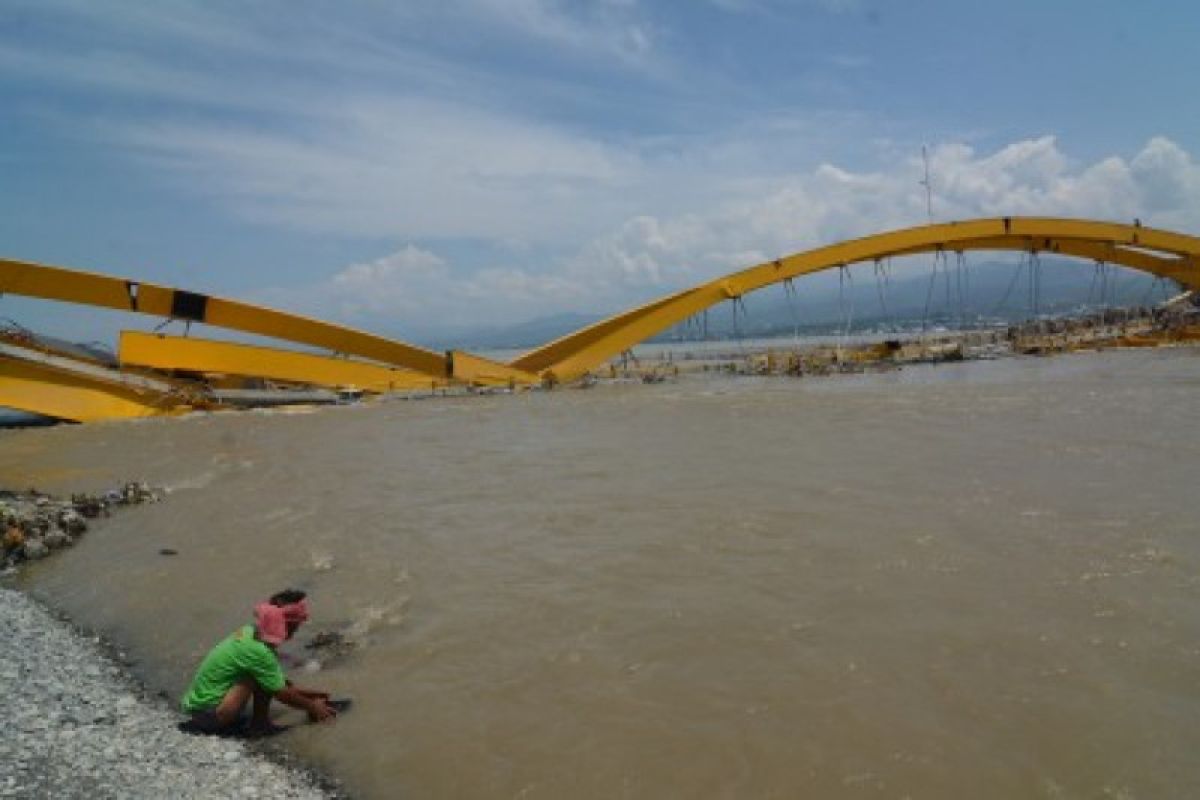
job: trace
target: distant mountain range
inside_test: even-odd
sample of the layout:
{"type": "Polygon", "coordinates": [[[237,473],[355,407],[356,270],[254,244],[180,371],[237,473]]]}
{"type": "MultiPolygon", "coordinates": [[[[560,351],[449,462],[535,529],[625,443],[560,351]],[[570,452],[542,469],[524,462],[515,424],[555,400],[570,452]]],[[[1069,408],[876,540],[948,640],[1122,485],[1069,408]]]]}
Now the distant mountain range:
{"type": "MultiPolygon", "coordinates": [[[[719,304],[697,319],[663,332],[654,340],[669,341],[704,338],[769,337],[796,333],[821,334],[843,330],[911,329],[925,324],[950,325],[959,323],[1016,320],[1034,316],[1030,287],[1030,268],[1003,262],[972,263],[964,272],[957,271],[951,256],[948,269],[939,268],[930,292],[932,257],[911,261],[885,279],[877,277],[871,265],[854,265],[843,282],[833,270],[797,280],[790,295],[778,284],[747,295],[737,305],[736,326],[732,303],[719,304]]],[[[510,325],[434,331],[380,331],[436,349],[493,350],[525,350],[552,341],[620,311],[561,312],[510,325]]],[[[1041,258],[1037,313],[1059,314],[1088,306],[1097,307],[1102,303],[1097,272],[1092,264],[1070,259],[1041,258]]],[[[1117,267],[1110,272],[1105,297],[1109,305],[1138,305],[1163,299],[1166,291],[1150,275],[1117,267]]],[[[112,351],[96,343],[81,344],[41,335],[41,340],[55,348],[110,363],[115,361],[112,351]]]]}
{"type": "Polygon", "coordinates": [[[446,349],[514,349],[531,347],[553,340],[610,315],[563,312],[507,326],[484,327],[435,336],[435,346],[446,349]]]}

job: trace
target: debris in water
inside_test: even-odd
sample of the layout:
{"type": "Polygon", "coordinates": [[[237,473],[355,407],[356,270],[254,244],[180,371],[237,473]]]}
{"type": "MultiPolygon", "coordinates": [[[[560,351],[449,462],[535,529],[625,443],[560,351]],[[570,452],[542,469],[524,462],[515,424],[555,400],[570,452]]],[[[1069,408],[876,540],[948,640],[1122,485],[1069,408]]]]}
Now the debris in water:
{"type": "Polygon", "coordinates": [[[318,671],[323,666],[352,652],[357,646],[357,642],[347,637],[342,633],[337,631],[319,631],[303,646],[309,650],[314,651],[315,657],[304,665],[305,670],[311,672],[318,671]]]}

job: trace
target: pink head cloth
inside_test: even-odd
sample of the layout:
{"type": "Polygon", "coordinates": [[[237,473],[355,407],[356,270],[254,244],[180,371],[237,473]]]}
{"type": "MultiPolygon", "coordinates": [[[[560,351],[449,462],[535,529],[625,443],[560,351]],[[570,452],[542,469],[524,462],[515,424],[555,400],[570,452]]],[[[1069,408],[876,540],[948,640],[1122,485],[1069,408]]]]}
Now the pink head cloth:
{"type": "Polygon", "coordinates": [[[278,645],[287,640],[287,622],[284,609],[266,602],[255,605],[255,623],[259,639],[270,645],[278,645]]]}
{"type": "Polygon", "coordinates": [[[282,609],[286,622],[291,623],[301,623],[306,622],[309,618],[308,606],[306,600],[302,599],[294,603],[283,606],[282,609]]]}

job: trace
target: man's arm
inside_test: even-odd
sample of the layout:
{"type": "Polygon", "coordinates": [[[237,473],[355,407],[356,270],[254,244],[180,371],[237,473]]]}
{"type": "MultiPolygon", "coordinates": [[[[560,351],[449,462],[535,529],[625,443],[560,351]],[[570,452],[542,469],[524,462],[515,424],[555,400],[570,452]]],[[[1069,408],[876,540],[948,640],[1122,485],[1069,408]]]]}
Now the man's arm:
{"type": "Polygon", "coordinates": [[[289,683],[273,695],[275,699],[288,706],[305,711],[308,715],[311,721],[318,722],[329,721],[337,717],[337,711],[328,705],[326,701],[328,696],[322,693],[314,693],[297,688],[289,683]]]}
{"type": "Polygon", "coordinates": [[[290,679],[286,679],[286,686],[305,696],[312,698],[318,698],[327,701],[330,697],[330,693],[323,690],[315,689],[309,689],[301,687],[295,684],[290,679]]]}

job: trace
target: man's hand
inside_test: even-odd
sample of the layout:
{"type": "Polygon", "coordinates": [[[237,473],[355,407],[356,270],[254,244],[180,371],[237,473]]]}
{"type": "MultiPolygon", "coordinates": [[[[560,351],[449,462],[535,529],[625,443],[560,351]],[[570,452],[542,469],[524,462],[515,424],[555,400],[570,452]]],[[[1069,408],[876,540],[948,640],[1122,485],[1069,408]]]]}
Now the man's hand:
{"type": "Polygon", "coordinates": [[[320,697],[310,697],[311,703],[308,709],[308,716],[311,722],[326,722],[333,721],[337,715],[337,711],[326,702],[328,695],[320,697]]]}
{"type": "Polygon", "coordinates": [[[275,698],[286,705],[305,711],[311,721],[317,722],[330,721],[337,716],[337,710],[328,705],[328,694],[301,689],[290,684],[275,694],[275,698]]]}

